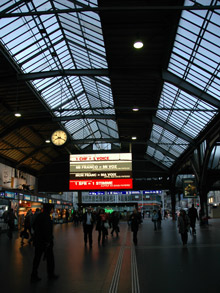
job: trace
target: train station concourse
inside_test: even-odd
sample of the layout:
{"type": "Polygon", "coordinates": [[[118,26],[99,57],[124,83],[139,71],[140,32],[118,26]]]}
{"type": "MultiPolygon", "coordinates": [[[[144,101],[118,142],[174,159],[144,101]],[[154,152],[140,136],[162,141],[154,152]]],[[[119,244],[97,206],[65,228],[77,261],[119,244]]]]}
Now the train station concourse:
{"type": "MultiPolygon", "coordinates": [[[[110,292],[128,293],[219,292],[220,240],[220,16],[220,2],[215,0],[0,0],[0,241],[0,285],[7,292],[64,292],[71,293],[110,292]],[[34,252],[33,243],[21,236],[28,215],[40,211],[40,216],[51,203],[54,209],[50,216],[53,223],[55,268],[59,278],[48,280],[46,270],[46,261],[42,259],[39,268],[40,281],[30,282],[34,252]],[[103,246],[98,243],[98,233],[94,225],[92,232],[93,240],[91,247],[85,246],[82,221],[77,226],[73,219],[77,213],[85,214],[88,208],[96,212],[103,208],[108,214],[116,212],[120,215],[120,233],[111,235],[110,227],[103,246]],[[143,218],[135,239],[136,232],[125,214],[135,211],[143,218]],[[193,205],[197,209],[196,234],[188,226],[189,209],[193,205]],[[154,231],[153,215],[162,212],[162,228],[154,231]],[[7,217],[10,213],[15,215],[12,228],[7,217]],[[188,228],[179,234],[181,223],[188,228]]],[[[94,217],[89,214],[85,225],[90,225],[94,217]]]]}

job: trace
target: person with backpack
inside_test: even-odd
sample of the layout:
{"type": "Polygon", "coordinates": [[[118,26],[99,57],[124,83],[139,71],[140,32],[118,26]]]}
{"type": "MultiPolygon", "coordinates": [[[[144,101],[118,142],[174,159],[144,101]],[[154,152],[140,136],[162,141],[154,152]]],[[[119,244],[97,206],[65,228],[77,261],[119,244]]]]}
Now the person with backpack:
{"type": "Polygon", "coordinates": [[[185,246],[187,245],[188,237],[188,232],[190,228],[190,220],[185,210],[180,210],[180,213],[178,219],[178,223],[179,233],[181,234],[181,238],[182,240],[183,246],[185,246]]]}

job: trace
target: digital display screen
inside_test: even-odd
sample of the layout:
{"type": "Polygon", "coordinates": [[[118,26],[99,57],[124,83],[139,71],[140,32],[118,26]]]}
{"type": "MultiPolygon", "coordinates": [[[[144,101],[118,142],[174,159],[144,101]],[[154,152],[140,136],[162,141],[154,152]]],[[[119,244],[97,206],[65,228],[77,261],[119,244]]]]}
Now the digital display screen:
{"type": "Polygon", "coordinates": [[[69,190],[100,190],[123,189],[133,189],[132,172],[132,157],[131,153],[118,153],[116,154],[90,154],[70,155],[70,171],[69,190]]]}

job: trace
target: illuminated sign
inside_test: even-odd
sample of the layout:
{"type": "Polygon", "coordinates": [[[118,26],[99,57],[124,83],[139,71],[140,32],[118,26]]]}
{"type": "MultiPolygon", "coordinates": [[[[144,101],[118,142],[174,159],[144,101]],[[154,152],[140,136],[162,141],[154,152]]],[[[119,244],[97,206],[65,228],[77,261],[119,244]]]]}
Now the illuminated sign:
{"type": "Polygon", "coordinates": [[[105,194],[104,190],[103,192],[99,191],[97,192],[89,192],[89,195],[105,195],[105,194]]]}
{"type": "Polygon", "coordinates": [[[38,197],[38,202],[44,202],[44,198],[40,197],[38,197]]]}
{"type": "MultiPolygon", "coordinates": [[[[76,172],[70,173],[70,180],[79,179],[103,179],[120,178],[131,178],[132,176],[132,171],[117,171],[113,172],[112,170],[110,173],[108,169],[108,172],[104,171],[100,172],[84,172],[74,173],[76,172]]],[[[104,165],[100,167],[107,167],[104,165]]],[[[92,167],[96,168],[95,166],[92,167]]],[[[80,167],[82,167],[81,165],[80,167]]],[[[101,166],[97,166],[99,167],[101,166]]]]}
{"type": "Polygon", "coordinates": [[[31,196],[29,195],[24,195],[24,200],[29,201],[31,200],[31,196]]]}
{"type": "Polygon", "coordinates": [[[5,191],[5,198],[12,199],[14,199],[15,195],[15,193],[13,192],[5,191]]]}
{"type": "Polygon", "coordinates": [[[4,192],[0,192],[0,198],[4,198],[4,192]]]}
{"type": "Polygon", "coordinates": [[[195,180],[194,178],[189,178],[187,179],[183,179],[183,188],[184,192],[183,193],[184,197],[188,197],[186,198],[192,197],[190,198],[195,197],[197,197],[197,192],[195,180]]]}
{"type": "Polygon", "coordinates": [[[160,194],[163,192],[160,190],[146,190],[148,191],[143,191],[143,194],[160,194]]]}
{"type": "Polygon", "coordinates": [[[113,189],[133,189],[132,176],[132,157],[131,153],[118,153],[116,154],[92,154],[70,155],[70,173],[69,190],[90,190],[98,189],[96,190],[113,189]]]}
{"type": "Polygon", "coordinates": [[[104,189],[130,189],[133,187],[132,180],[133,179],[112,179],[110,180],[70,180],[69,185],[69,189],[72,190],[83,190],[104,189]]]}

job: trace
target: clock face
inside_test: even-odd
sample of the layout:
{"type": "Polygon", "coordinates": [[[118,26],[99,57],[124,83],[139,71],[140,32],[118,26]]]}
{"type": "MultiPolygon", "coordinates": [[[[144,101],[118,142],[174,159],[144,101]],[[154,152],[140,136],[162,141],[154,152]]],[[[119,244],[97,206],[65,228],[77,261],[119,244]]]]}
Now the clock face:
{"type": "Polygon", "coordinates": [[[51,139],[52,143],[57,146],[61,146],[61,145],[65,144],[65,143],[67,140],[67,135],[65,131],[61,130],[57,130],[52,134],[51,139]]]}

